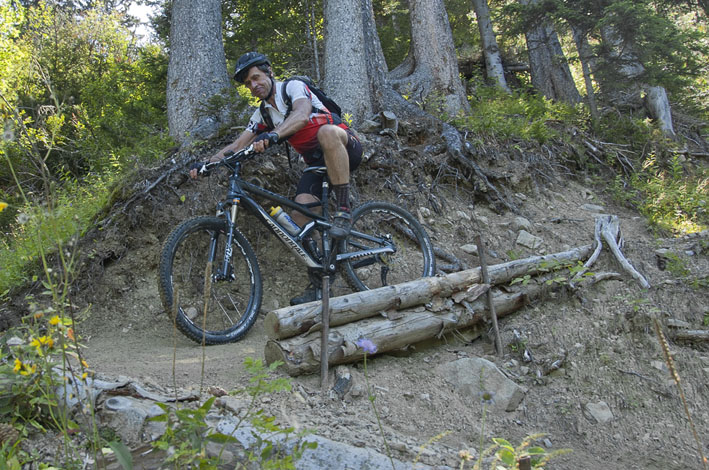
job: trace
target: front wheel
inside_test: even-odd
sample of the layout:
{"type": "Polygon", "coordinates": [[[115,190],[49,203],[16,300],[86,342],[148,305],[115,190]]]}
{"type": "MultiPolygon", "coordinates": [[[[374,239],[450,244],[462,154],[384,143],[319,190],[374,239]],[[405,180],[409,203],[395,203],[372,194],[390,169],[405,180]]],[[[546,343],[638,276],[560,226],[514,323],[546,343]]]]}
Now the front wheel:
{"type": "Polygon", "coordinates": [[[383,202],[369,202],[356,209],[352,215],[352,234],[342,242],[343,253],[350,253],[360,251],[373,250],[385,247],[395,250],[391,253],[365,255],[347,260],[343,263],[346,275],[352,288],[359,291],[397,284],[429,276],[433,276],[435,272],[435,259],[432,243],[424,229],[409,212],[395,205],[383,202]]]}
{"type": "Polygon", "coordinates": [[[226,253],[227,224],[225,220],[214,217],[202,217],[183,221],[168,237],[163,248],[159,265],[159,286],[162,303],[180,331],[196,342],[208,344],[219,344],[237,341],[246,334],[257,318],[262,298],[262,281],[255,253],[248,241],[238,230],[234,229],[230,261],[225,267],[224,260],[226,253]]]}

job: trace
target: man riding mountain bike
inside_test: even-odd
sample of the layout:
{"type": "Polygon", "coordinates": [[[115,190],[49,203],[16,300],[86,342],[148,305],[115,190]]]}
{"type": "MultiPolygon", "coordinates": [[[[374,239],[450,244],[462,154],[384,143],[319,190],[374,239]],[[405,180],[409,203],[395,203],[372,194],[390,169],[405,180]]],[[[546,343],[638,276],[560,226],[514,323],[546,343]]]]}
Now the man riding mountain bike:
{"type": "MultiPolygon", "coordinates": [[[[252,95],[260,99],[263,103],[253,114],[246,129],[237,139],[210,158],[211,162],[222,160],[226,152],[236,152],[252,144],[257,152],[263,152],[271,145],[286,141],[301,155],[308,166],[325,166],[336,200],[337,207],[330,234],[335,240],[348,237],[351,227],[351,210],[349,200],[349,186],[350,172],[358,167],[361,161],[362,147],[355,133],[344,124],[339,116],[328,109],[303,80],[294,79],[283,82],[274,79],[270,61],[265,55],[255,52],[248,52],[239,58],[235,68],[234,79],[248,88],[252,95]]],[[[318,202],[321,198],[323,176],[312,172],[304,172],[297,186],[295,201],[301,204],[318,202]]],[[[316,289],[311,284],[301,296],[290,299],[293,305],[316,300],[316,289]]],[[[290,215],[301,228],[310,219],[296,211],[290,215]]],[[[199,169],[195,166],[189,172],[194,179],[199,169]]]]}

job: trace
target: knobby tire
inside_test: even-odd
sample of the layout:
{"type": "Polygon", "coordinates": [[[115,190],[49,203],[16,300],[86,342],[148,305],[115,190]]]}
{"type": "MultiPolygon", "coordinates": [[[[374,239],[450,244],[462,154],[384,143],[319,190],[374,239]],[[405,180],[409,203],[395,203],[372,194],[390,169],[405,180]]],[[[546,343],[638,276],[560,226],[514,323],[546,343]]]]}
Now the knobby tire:
{"type": "Polygon", "coordinates": [[[425,230],[412,214],[402,208],[389,203],[376,201],[363,204],[352,213],[352,234],[342,242],[342,248],[346,253],[383,246],[386,243],[378,243],[354,234],[358,232],[379,237],[389,237],[396,248],[396,253],[370,256],[343,262],[344,270],[349,284],[356,292],[410,281],[435,274],[435,257],[432,243],[425,230]]]}
{"type": "Polygon", "coordinates": [[[200,217],[185,221],[172,231],[166,240],[161,254],[159,268],[159,287],[161,299],[164,307],[180,331],[195,342],[209,344],[220,344],[238,341],[248,332],[257,318],[262,298],[262,280],[255,252],[244,235],[235,228],[232,246],[232,258],[227,279],[216,279],[215,275],[221,270],[225,251],[227,224],[224,219],[215,217],[200,217]],[[211,243],[216,243],[214,263],[207,262],[211,243]],[[207,305],[205,310],[205,292],[209,293],[207,305]],[[205,273],[210,273],[209,282],[205,282],[205,273]],[[176,309],[173,303],[174,299],[178,299],[179,304],[176,309]],[[175,311],[176,317],[172,318],[175,311]]]}

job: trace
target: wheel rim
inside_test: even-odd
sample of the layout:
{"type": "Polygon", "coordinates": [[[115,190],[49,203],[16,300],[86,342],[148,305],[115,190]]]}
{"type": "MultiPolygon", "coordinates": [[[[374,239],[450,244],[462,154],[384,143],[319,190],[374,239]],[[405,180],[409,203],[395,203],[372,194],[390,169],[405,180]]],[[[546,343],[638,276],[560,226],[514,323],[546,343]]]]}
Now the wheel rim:
{"type": "Polygon", "coordinates": [[[179,303],[179,314],[177,319],[200,331],[204,331],[207,336],[228,334],[239,328],[245,320],[254,295],[254,281],[253,270],[241,247],[236,243],[232,244],[233,254],[227,278],[217,278],[221,267],[216,263],[208,263],[208,253],[213,243],[217,261],[222,257],[226,237],[221,231],[201,229],[189,233],[181,240],[173,258],[172,275],[173,298],[179,303]]]}
{"type": "MultiPolygon", "coordinates": [[[[396,252],[377,255],[359,260],[354,260],[348,263],[350,274],[354,276],[354,281],[359,289],[371,289],[406,282],[430,275],[425,247],[425,242],[404,216],[390,209],[383,208],[362,211],[353,222],[353,231],[375,235],[388,240],[396,247],[396,252]]],[[[345,241],[345,249],[350,252],[368,248],[374,248],[382,245],[358,237],[352,236],[345,241]]]]}

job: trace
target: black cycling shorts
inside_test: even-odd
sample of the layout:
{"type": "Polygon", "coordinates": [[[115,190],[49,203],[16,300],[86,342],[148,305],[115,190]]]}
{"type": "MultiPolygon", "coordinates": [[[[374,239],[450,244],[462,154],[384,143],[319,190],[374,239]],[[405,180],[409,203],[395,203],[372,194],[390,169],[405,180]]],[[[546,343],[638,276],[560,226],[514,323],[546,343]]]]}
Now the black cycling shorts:
{"type": "MultiPolygon", "coordinates": [[[[304,172],[297,186],[296,195],[303,193],[310,194],[321,200],[322,195],[322,186],[324,175],[319,175],[312,172],[304,172]]],[[[362,158],[362,147],[360,141],[351,129],[346,129],[348,136],[348,141],[346,148],[349,159],[349,171],[352,172],[360,165],[362,158]]],[[[321,150],[317,150],[307,157],[303,156],[308,166],[325,166],[325,161],[321,150]]]]}

